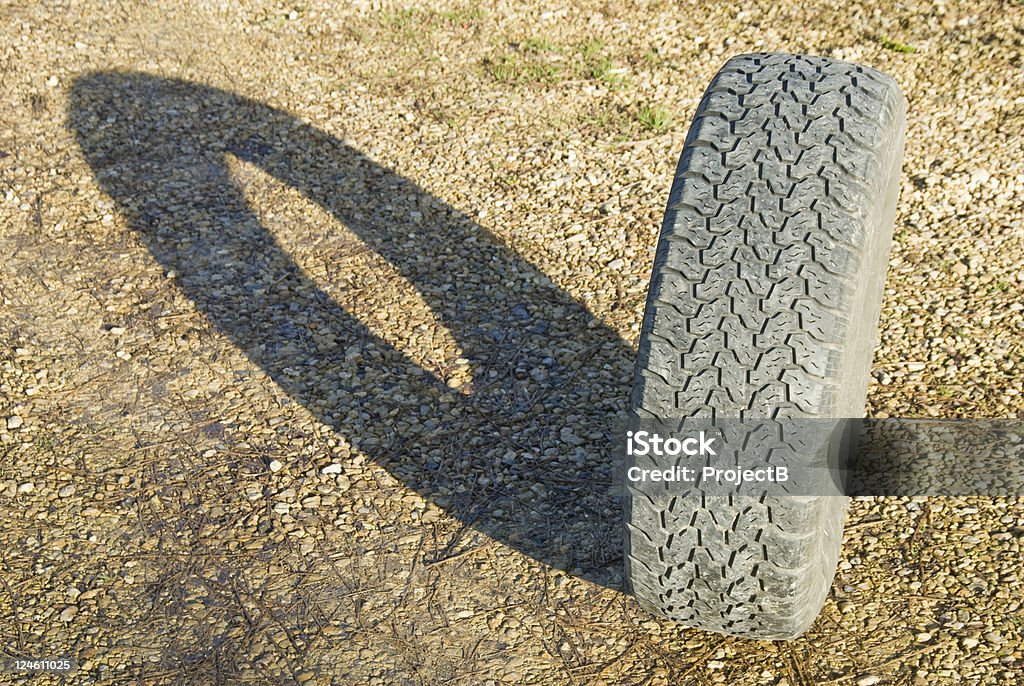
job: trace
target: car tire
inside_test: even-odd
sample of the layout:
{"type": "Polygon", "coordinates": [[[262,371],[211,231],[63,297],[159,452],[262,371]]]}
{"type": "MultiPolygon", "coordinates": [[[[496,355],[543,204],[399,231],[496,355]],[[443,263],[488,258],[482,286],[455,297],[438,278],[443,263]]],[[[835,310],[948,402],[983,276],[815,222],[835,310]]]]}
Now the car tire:
{"type": "MultiPolygon", "coordinates": [[[[695,114],[679,161],[654,259],[630,401],[632,427],[646,420],[693,417],[755,419],[863,417],[899,188],[905,126],[905,102],[893,78],[870,68],[829,58],[786,54],[750,54],[731,58],[712,80],[695,114]]],[[[626,577],[630,589],[643,608],[690,627],[757,639],[792,639],[807,630],[820,612],[832,582],[840,550],[847,497],[826,495],[710,496],[697,493],[658,499],[626,482],[626,577]]]]}

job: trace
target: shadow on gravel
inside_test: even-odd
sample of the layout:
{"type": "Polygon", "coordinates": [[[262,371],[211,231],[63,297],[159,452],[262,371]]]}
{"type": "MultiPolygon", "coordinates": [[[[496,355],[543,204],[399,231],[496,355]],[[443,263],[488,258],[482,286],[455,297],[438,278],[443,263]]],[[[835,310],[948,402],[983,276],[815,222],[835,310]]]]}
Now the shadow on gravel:
{"type": "Polygon", "coordinates": [[[617,586],[621,559],[618,507],[612,490],[613,426],[626,404],[633,351],[613,330],[594,322],[587,310],[485,230],[412,183],[335,138],[280,111],[219,89],[141,74],[103,72],[78,78],[71,93],[68,121],[97,179],[158,261],[178,273],[178,285],[208,318],[292,397],[426,498],[440,502],[459,520],[540,561],[602,584],[617,586]],[[413,284],[464,352],[473,373],[472,392],[458,392],[372,332],[310,280],[262,225],[228,172],[225,153],[251,163],[308,196],[344,224],[413,284]],[[434,206],[417,224],[391,205],[403,195],[424,198],[434,206]],[[312,337],[309,324],[336,335],[338,345],[324,349],[312,337]],[[404,432],[396,430],[397,421],[415,418],[420,424],[404,432]]]}

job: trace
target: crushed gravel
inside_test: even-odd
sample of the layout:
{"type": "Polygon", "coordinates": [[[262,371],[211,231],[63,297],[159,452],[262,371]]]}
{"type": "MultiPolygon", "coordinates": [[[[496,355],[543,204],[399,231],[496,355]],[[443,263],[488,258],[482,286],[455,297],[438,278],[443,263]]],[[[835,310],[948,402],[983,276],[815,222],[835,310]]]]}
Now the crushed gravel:
{"type": "MultiPolygon", "coordinates": [[[[868,412],[879,417],[1020,417],[1024,342],[1024,5],[998,2],[810,3],[491,3],[69,3],[4,2],[0,8],[0,538],[0,655],[74,658],[74,683],[431,684],[1017,684],[1024,680],[1024,502],[1005,498],[857,498],[853,502],[833,593],[810,633],[793,643],[749,642],[682,628],[644,614],[622,590],[619,512],[611,484],[614,430],[624,411],[654,244],[674,167],[700,93],[728,56],[751,51],[809,52],[862,62],[894,75],[909,101],[906,159],[868,412]]],[[[62,684],[60,675],[10,675],[5,684],[62,684]]]]}

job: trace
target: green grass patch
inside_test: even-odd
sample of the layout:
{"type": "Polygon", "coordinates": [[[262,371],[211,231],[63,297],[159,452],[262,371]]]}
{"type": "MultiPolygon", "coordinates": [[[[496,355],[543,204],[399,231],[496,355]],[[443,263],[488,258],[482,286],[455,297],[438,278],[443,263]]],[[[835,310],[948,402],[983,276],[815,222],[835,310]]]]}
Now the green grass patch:
{"type": "Polygon", "coordinates": [[[583,124],[592,129],[599,138],[607,140],[622,141],[628,139],[631,131],[637,126],[632,112],[628,108],[618,105],[613,107],[598,106],[582,117],[583,124]]]}
{"type": "Polygon", "coordinates": [[[668,111],[664,107],[653,105],[642,105],[637,114],[637,121],[646,129],[653,132],[660,132],[667,128],[671,121],[671,117],[668,111]]]}
{"type": "Polygon", "coordinates": [[[388,28],[398,31],[403,31],[414,28],[423,21],[419,12],[414,8],[403,8],[392,12],[385,13],[383,17],[383,22],[388,28]]]}
{"type": "Polygon", "coordinates": [[[470,5],[464,7],[439,12],[439,17],[451,23],[465,26],[473,23],[483,18],[485,14],[481,8],[470,5]]]}
{"type": "Polygon", "coordinates": [[[606,45],[599,39],[593,38],[577,45],[576,48],[580,55],[585,59],[592,59],[597,57],[604,49],[606,45]]]}
{"type": "Polygon", "coordinates": [[[598,39],[591,39],[573,46],[576,59],[574,71],[577,78],[588,80],[600,80],[612,86],[621,86],[625,79],[621,74],[616,72],[614,63],[608,52],[606,44],[598,39]]]}
{"type": "Polygon", "coordinates": [[[427,112],[428,116],[439,123],[443,124],[453,130],[458,130],[460,123],[458,119],[443,108],[438,106],[428,107],[427,112]]]}
{"type": "Polygon", "coordinates": [[[596,38],[573,44],[560,44],[546,36],[531,36],[523,39],[511,39],[506,42],[499,54],[490,56],[484,60],[485,71],[495,80],[503,83],[518,84],[533,82],[554,82],[565,79],[573,79],[593,81],[600,80],[612,86],[620,86],[624,81],[623,70],[617,69],[603,42],[596,38]]]}
{"type": "Polygon", "coordinates": [[[562,60],[551,56],[561,54],[562,50],[561,46],[543,36],[507,41],[499,54],[490,56],[483,60],[485,71],[497,82],[509,84],[546,83],[558,80],[563,74],[562,60]]]}
{"type": "Polygon", "coordinates": [[[556,53],[561,52],[561,46],[554,42],[544,37],[534,37],[525,39],[518,43],[518,48],[524,52],[537,53],[552,52],[556,53]]]}
{"type": "Polygon", "coordinates": [[[585,78],[599,80],[611,80],[612,75],[609,73],[613,66],[611,60],[605,58],[587,61],[581,69],[581,75],[585,78]]]}
{"type": "Polygon", "coordinates": [[[484,67],[487,73],[496,81],[507,84],[517,84],[550,82],[556,80],[560,73],[558,67],[533,60],[525,60],[513,54],[506,53],[498,56],[485,58],[484,67]]]}
{"type": "Polygon", "coordinates": [[[891,40],[883,36],[879,38],[879,42],[885,49],[900,53],[909,54],[916,53],[917,49],[911,45],[891,40]]]}
{"type": "Polygon", "coordinates": [[[43,436],[34,440],[33,444],[38,449],[45,452],[53,452],[57,445],[53,438],[49,436],[43,436]]]}
{"type": "Polygon", "coordinates": [[[612,120],[612,118],[610,114],[606,112],[599,112],[585,119],[585,123],[586,123],[600,130],[607,130],[612,120]]]}

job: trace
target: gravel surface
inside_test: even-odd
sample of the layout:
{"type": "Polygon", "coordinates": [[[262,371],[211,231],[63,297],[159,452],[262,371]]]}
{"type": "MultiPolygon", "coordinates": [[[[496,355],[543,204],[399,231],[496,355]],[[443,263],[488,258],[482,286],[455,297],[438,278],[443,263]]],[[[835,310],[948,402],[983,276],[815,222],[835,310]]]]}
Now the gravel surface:
{"type": "MultiPolygon", "coordinates": [[[[688,121],[706,84],[729,55],[762,50],[817,53],[861,62],[893,74],[909,101],[903,189],[867,411],[874,416],[1020,417],[1024,343],[1024,7],[1019,3],[758,3],[581,2],[558,6],[342,3],[39,3],[0,1],[0,603],[0,651],[5,656],[70,656],[80,663],[73,684],[272,684],[1017,684],[1024,681],[1024,501],[992,498],[858,498],[852,504],[840,568],[829,600],[811,632],[793,643],[750,642],[684,629],[646,615],[622,592],[619,511],[611,484],[614,429],[623,414],[656,233],[688,121]]],[[[69,683],[56,675],[8,675],[5,684],[69,683]]]]}

